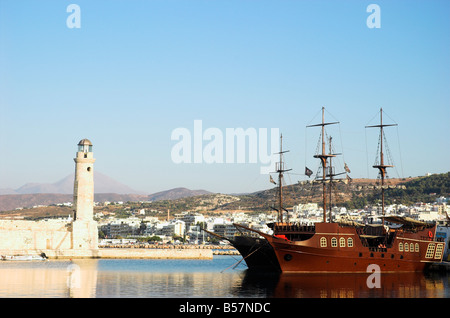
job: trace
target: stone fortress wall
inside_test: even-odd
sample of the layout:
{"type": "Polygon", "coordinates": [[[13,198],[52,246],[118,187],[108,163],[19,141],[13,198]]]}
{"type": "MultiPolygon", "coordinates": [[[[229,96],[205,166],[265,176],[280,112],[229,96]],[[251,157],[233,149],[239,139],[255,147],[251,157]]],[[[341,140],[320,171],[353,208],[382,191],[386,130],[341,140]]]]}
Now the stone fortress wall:
{"type": "Polygon", "coordinates": [[[40,221],[6,220],[0,220],[0,250],[31,250],[64,249],[70,249],[73,247],[72,240],[72,229],[71,222],[54,220],[40,221]]]}

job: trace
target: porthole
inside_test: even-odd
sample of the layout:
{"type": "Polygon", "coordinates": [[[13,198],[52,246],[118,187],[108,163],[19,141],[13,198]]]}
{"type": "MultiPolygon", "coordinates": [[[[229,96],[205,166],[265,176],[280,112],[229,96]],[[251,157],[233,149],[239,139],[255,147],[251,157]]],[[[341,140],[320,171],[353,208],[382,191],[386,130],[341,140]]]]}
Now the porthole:
{"type": "Polygon", "coordinates": [[[88,167],[87,170],[89,173],[91,171],[91,167],[88,167]]]}
{"type": "Polygon", "coordinates": [[[293,257],[292,256],[291,254],[286,254],[285,253],[284,258],[286,261],[291,261],[293,257]]]}

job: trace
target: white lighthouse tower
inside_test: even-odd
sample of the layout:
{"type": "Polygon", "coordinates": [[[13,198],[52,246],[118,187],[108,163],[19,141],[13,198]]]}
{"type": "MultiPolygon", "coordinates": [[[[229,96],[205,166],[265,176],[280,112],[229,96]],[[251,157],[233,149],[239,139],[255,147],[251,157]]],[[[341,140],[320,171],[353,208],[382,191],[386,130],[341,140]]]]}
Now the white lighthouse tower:
{"type": "Polygon", "coordinates": [[[85,221],[93,220],[94,185],[94,179],[93,164],[95,161],[92,150],[92,143],[87,139],[83,139],[78,144],[78,151],[74,160],[76,164],[75,167],[74,198],[73,199],[75,211],[75,220],[85,221]]]}
{"type": "Polygon", "coordinates": [[[92,143],[87,139],[82,139],[78,144],[78,150],[74,159],[75,163],[75,176],[73,197],[73,201],[75,213],[73,224],[73,249],[89,250],[98,249],[98,232],[97,223],[93,219],[94,193],[94,174],[93,165],[95,161],[92,150],[92,143]]]}

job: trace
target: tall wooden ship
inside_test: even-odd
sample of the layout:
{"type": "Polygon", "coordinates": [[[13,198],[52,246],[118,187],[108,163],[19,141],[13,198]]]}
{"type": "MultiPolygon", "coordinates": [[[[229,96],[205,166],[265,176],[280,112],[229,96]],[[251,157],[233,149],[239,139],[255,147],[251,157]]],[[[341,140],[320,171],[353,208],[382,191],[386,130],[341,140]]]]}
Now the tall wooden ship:
{"type": "Polygon", "coordinates": [[[353,222],[334,222],[330,213],[327,219],[327,212],[326,187],[333,175],[331,167],[327,165],[336,154],[326,152],[324,129],[326,125],[335,124],[324,122],[324,110],[322,107],[322,123],[308,127],[319,126],[322,130],[322,152],[314,156],[321,161],[323,188],[323,222],[319,222],[312,226],[297,226],[280,222],[274,226],[274,236],[247,228],[257,233],[266,239],[273,248],[282,272],[367,272],[369,265],[376,264],[382,272],[407,272],[422,271],[434,262],[438,262],[442,260],[445,243],[436,239],[436,225],[398,216],[386,216],[384,212],[384,196],[386,169],[393,166],[385,164],[383,149],[383,128],[390,125],[383,124],[382,109],[380,111],[380,124],[375,126],[366,126],[380,128],[380,146],[379,161],[373,167],[379,170],[379,174],[381,178],[382,210],[382,224],[360,224],[353,222]]]}

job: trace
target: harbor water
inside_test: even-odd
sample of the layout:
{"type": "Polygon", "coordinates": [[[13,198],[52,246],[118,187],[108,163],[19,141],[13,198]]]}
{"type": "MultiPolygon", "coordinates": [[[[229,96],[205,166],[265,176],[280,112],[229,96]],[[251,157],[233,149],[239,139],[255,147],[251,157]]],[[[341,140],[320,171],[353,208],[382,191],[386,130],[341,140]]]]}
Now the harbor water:
{"type": "Polygon", "coordinates": [[[0,298],[182,298],[365,298],[450,298],[450,272],[411,273],[405,274],[381,274],[378,287],[368,285],[369,274],[280,274],[266,275],[249,273],[240,256],[222,255],[215,255],[212,260],[118,259],[53,260],[43,261],[0,261],[0,298]]]}

